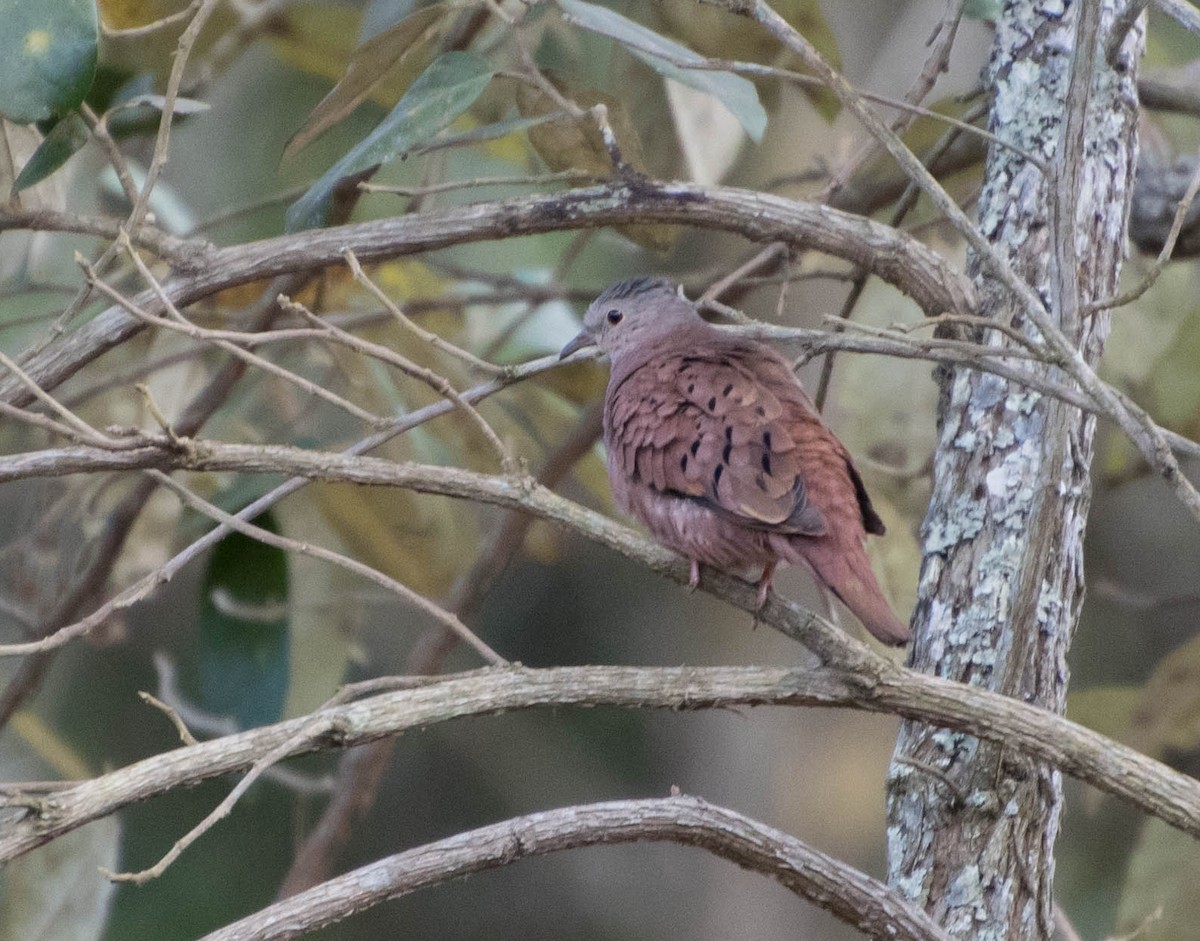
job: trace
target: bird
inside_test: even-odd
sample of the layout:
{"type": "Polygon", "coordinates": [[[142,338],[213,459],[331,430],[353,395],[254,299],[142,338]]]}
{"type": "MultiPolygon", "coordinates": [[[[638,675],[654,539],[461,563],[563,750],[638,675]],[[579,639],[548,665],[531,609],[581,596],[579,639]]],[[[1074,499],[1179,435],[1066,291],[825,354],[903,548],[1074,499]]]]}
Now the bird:
{"type": "Polygon", "coordinates": [[[620,281],[602,292],[586,309],[582,331],[561,350],[560,359],[591,346],[608,355],[611,370],[603,407],[603,433],[608,475],[615,502],[623,511],[640,521],[657,541],[690,559],[690,588],[698,587],[701,563],[731,572],[762,566],[756,601],[763,607],[779,563],[804,566],[882,643],[898,647],[910,639],[909,629],[893,611],[871,569],[864,545],[867,534],[883,535],[886,530],[844,445],[825,424],[787,360],[769,345],[714,328],[665,278],[639,277],[620,281]]]}

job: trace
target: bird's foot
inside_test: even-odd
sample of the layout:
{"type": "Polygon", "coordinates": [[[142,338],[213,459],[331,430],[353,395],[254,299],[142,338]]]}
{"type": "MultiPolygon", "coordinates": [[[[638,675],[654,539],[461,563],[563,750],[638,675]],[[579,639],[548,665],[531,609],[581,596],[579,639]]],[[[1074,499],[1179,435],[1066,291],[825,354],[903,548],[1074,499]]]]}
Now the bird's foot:
{"type": "Polygon", "coordinates": [[[688,585],[689,591],[694,592],[699,585],[700,575],[699,561],[694,558],[690,560],[690,575],[688,585]]]}
{"type": "Polygon", "coordinates": [[[764,607],[769,592],[772,586],[773,576],[777,563],[771,562],[764,566],[762,574],[758,583],[757,604],[756,610],[760,610],[764,607]]]}

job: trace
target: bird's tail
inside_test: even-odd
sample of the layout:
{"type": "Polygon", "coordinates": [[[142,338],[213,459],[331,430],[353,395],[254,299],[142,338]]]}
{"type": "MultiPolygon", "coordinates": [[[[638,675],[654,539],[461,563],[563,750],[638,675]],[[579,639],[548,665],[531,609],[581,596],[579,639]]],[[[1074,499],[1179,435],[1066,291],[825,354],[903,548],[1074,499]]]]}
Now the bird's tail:
{"type": "Polygon", "coordinates": [[[835,542],[827,538],[801,538],[789,540],[789,547],[798,557],[795,561],[803,562],[815,575],[820,583],[829,589],[861,622],[870,633],[883,643],[892,646],[899,646],[909,642],[911,634],[908,628],[893,611],[875,577],[865,550],[860,541],[855,538],[846,542],[835,542]]]}

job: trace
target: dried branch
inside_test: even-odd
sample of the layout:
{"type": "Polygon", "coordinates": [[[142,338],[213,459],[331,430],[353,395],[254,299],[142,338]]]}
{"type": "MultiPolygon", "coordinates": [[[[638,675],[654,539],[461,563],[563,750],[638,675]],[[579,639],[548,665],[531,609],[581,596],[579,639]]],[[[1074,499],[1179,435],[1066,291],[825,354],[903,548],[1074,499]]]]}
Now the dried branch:
{"type": "Polygon", "coordinates": [[[1069,336],[1053,321],[1035,290],[1017,275],[1013,269],[908,148],[865,104],[855,89],[820,54],[799,32],[763,0],[705,0],[756,20],[801,58],[804,62],[883,145],[906,173],[926,194],[965,240],[989,272],[1010,292],[1055,356],[1055,365],[1065,371],[1127,435],[1148,462],[1169,484],[1190,513],[1200,521],[1200,492],[1183,473],[1162,430],[1143,409],[1123,397],[1101,380],[1069,336]]]}
{"type": "MultiPolygon", "coordinates": [[[[974,291],[968,278],[942,257],[909,236],[872,221],[838,210],[751,191],[639,180],[636,187],[620,183],[448,209],[298,233],[221,249],[207,248],[163,285],[165,293],[179,309],[226,289],[276,275],[342,264],[346,248],[365,263],[467,243],[565,230],[644,222],[678,223],[734,232],[756,241],[783,241],[793,248],[816,250],[853,261],[909,294],[927,313],[974,313],[974,291]]],[[[51,390],[100,355],[142,330],[143,324],[121,308],[114,306],[45,349],[37,350],[21,360],[28,374],[44,389],[51,390]]],[[[29,401],[28,392],[11,378],[0,378],[0,400],[21,406],[29,401]]],[[[153,292],[144,292],[133,301],[150,315],[164,313],[153,292]]]]}
{"type": "Polygon", "coordinates": [[[171,490],[187,505],[215,521],[253,539],[284,551],[319,559],[337,565],[365,578],[397,596],[406,603],[427,614],[481,655],[488,662],[494,665],[502,665],[508,662],[461,622],[457,617],[406,585],[363,563],[337,552],[282,536],[248,522],[224,511],[199,496],[167,475],[157,470],[147,472],[155,481],[171,490]]]}
{"type": "Polygon", "coordinates": [[[204,937],[203,941],[282,941],[328,925],[375,904],[460,877],[506,866],[516,861],[558,851],[601,844],[668,842],[697,846],[752,871],[772,877],[799,896],[828,911],[871,937],[913,941],[949,941],[949,936],[920,910],[878,881],[776,829],[694,797],[676,796],[658,799],[616,801],[542,811],[459,834],[376,861],[269,907],[204,937]]]}
{"type": "MultiPolygon", "coordinates": [[[[443,678],[324,709],[318,713],[177,749],[57,790],[50,799],[0,787],[0,806],[26,808],[0,832],[0,861],[11,859],[126,805],[211,778],[248,769],[265,754],[275,755],[283,743],[291,743],[288,757],[330,747],[351,747],[452,719],[547,706],[602,706],[686,710],[761,705],[839,707],[894,714],[999,742],[1058,768],[1194,836],[1200,837],[1200,782],[1056,714],[983,689],[933,677],[895,665],[830,626],[847,663],[800,671],[765,667],[567,667],[533,670],[518,666],[490,668],[443,678]],[[302,734],[318,719],[329,731],[318,739],[302,734]]],[[[771,597],[762,623],[801,634],[814,618],[799,607],[771,597]]],[[[724,576],[703,583],[748,610],[756,604],[755,587],[724,576]]],[[[677,566],[680,582],[687,581],[687,565],[677,566]]]]}

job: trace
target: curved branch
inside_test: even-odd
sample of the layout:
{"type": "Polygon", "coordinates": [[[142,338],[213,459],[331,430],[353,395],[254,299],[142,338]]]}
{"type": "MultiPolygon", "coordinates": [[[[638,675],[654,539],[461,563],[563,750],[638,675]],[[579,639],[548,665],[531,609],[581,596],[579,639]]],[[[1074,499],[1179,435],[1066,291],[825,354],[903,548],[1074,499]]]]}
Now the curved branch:
{"type": "MultiPolygon", "coordinates": [[[[753,240],[782,241],[792,247],[818,250],[856,263],[913,297],[930,314],[973,312],[974,294],[969,280],[946,260],[906,234],[870,220],[830,208],[746,190],[641,181],[634,186],[623,183],[462,207],[303,232],[202,253],[164,285],[166,295],[180,308],[229,288],[276,275],[342,264],[344,251],[350,248],[361,261],[370,262],[472,242],[565,230],[650,222],[676,223],[734,232],[753,240]]],[[[22,363],[24,368],[43,389],[52,389],[88,363],[142,329],[143,324],[118,307],[113,306],[70,335],[22,363]]],[[[9,377],[0,378],[0,401],[25,405],[31,394],[9,377]]],[[[145,291],[134,302],[152,315],[163,313],[160,299],[145,291]]]]}
{"type": "MultiPolygon", "coordinates": [[[[844,658],[858,663],[795,671],[763,667],[660,668],[595,666],[530,669],[518,666],[483,669],[377,695],[303,717],[176,749],[40,797],[8,790],[0,806],[24,812],[0,831],[0,862],[12,859],[87,823],[130,804],[213,777],[244,770],[291,740],[290,757],[323,748],[355,746],[452,719],[546,706],[608,706],[684,710],[760,705],[840,707],[900,715],[1006,744],[1120,798],[1192,836],[1200,837],[1200,782],[1099,734],[1047,711],[982,689],[920,674],[879,657],[846,635],[839,635],[844,658]],[[315,738],[304,734],[318,720],[331,732],[315,738]]],[[[772,598],[762,613],[763,622],[797,636],[808,632],[814,619],[797,606],[772,598]]],[[[757,601],[755,587],[722,575],[740,605],[751,610],[757,601]]],[[[680,563],[673,574],[686,581],[687,565],[680,563]]]]}
{"type": "Polygon", "coordinates": [[[772,877],[795,894],[828,911],[872,937],[911,941],[949,941],[949,936],[922,911],[904,901],[884,884],[776,829],[729,810],[690,796],[654,799],[613,801],[542,811],[473,830],[381,859],[272,905],[204,937],[205,941],[284,941],[331,924],[378,903],[461,877],[506,866],[516,861],[563,850],[603,844],[670,842],[699,847],[749,870],[772,877]]]}

